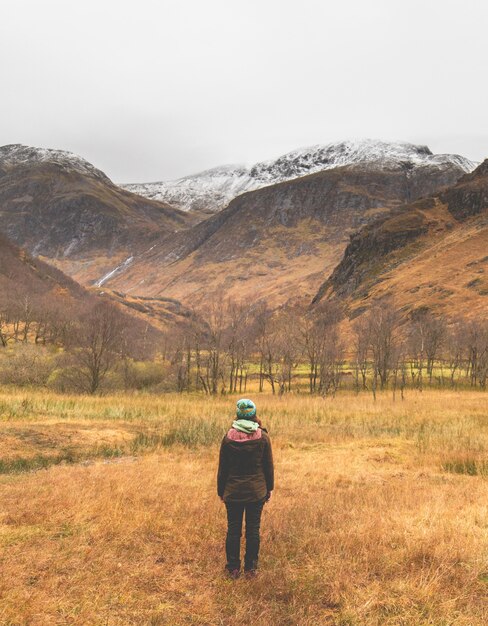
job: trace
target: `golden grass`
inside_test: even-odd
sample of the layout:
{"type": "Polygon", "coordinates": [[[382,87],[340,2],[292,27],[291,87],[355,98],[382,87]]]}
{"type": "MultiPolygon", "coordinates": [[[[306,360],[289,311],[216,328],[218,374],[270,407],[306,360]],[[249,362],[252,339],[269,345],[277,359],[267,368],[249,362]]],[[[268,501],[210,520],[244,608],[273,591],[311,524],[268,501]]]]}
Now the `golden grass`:
{"type": "Polygon", "coordinates": [[[263,513],[261,571],[259,579],[230,581],[223,576],[225,523],[224,508],[214,492],[219,437],[232,417],[233,398],[206,399],[196,396],[121,396],[90,398],[11,390],[0,393],[0,457],[13,459],[45,452],[46,437],[54,447],[83,451],[83,462],[54,465],[38,472],[0,474],[0,623],[7,625],[237,625],[442,625],[476,626],[488,623],[488,482],[483,472],[463,473],[463,460],[476,470],[488,457],[488,415],[484,393],[452,392],[408,393],[404,403],[385,393],[375,404],[370,396],[342,395],[326,400],[297,395],[282,399],[264,395],[256,397],[260,411],[273,439],[276,469],[276,491],[263,513]],[[113,459],[98,458],[102,437],[128,455],[113,459]],[[164,435],[187,432],[187,445],[172,444],[164,435]],[[204,424],[214,425],[206,434],[208,445],[199,445],[198,428],[204,424]],[[148,445],[132,449],[129,443],[146,434],[148,445]]]}

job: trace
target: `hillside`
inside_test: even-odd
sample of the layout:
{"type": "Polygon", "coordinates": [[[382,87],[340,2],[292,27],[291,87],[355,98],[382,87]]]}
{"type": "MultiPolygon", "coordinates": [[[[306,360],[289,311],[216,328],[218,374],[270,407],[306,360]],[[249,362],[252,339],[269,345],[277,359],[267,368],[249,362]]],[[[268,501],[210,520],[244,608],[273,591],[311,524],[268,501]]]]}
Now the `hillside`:
{"type": "Polygon", "coordinates": [[[329,279],[324,282],[315,298],[316,302],[324,298],[339,298],[346,302],[353,317],[387,294],[393,296],[398,305],[406,312],[422,307],[427,307],[453,318],[462,313],[473,316],[488,313],[488,159],[472,173],[464,176],[456,184],[433,197],[400,207],[390,215],[376,220],[353,235],[341,261],[329,279]]]}
{"type": "Polygon", "coordinates": [[[157,331],[182,322],[188,317],[189,311],[177,301],[163,298],[156,299],[137,297],[127,297],[122,294],[105,290],[87,290],[55,267],[31,255],[11,242],[4,236],[0,234],[0,340],[3,322],[11,323],[18,311],[36,320],[58,317],[67,320],[72,319],[86,306],[97,301],[108,300],[115,303],[135,324],[139,324],[142,329],[149,329],[152,337],[157,337],[157,331]]]}
{"type": "Polygon", "coordinates": [[[194,222],[195,218],[166,204],[139,197],[114,185],[105,174],[83,159],[67,152],[34,148],[18,145],[0,147],[0,205],[1,231],[19,245],[25,248],[33,255],[48,259],[65,272],[85,284],[98,279],[117,265],[148,248],[155,242],[194,222]]]}
{"type": "Polygon", "coordinates": [[[393,149],[388,158],[378,159],[378,150],[372,150],[369,160],[363,152],[360,162],[331,168],[240,195],[224,209],[208,219],[154,246],[151,250],[134,258],[128,266],[119,269],[104,283],[107,287],[131,294],[172,297],[187,303],[203,301],[213,294],[224,294],[239,298],[267,299],[270,304],[280,304],[290,299],[303,298],[312,299],[323,280],[323,276],[329,274],[340,260],[350,235],[382,214],[386,214],[403,203],[434,193],[458,180],[466,171],[454,158],[434,163],[423,159],[424,149],[419,148],[411,153],[411,161],[395,160],[393,149]]]}
{"type": "Polygon", "coordinates": [[[86,291],[78,284],[53,266],[33,257],[0,234],[0,330],[3,322],[8,321],[14,310],[27,307],[32,310],[32,314],[35,318],[40,311],[44,315],[48,312],[64,311],[67,316],[74,306],[80,307],[89,297],[86,291]]]}
{"type": "Polygon", "coordinates": [[[379,167],[388,168],[403,167],[412,169],[427,166],[443,169],[455,166],[467,173],[476,167],[472,162],[458,155],[434,155],[427,146],[418,146],[407,143],[391,143],[369,140],[361,141],[344,141],[298,149],[274,159],[257,163],[250,168],[240,165],[221,166],[175,180],[162,182],[122,185],[128,190],[151,199],[169,202],[171,205],[187,211],[217,212],[224,208],[236,197],[244,193],[325,170],[348,165],[367,164],[375,163],[379,167]]]}

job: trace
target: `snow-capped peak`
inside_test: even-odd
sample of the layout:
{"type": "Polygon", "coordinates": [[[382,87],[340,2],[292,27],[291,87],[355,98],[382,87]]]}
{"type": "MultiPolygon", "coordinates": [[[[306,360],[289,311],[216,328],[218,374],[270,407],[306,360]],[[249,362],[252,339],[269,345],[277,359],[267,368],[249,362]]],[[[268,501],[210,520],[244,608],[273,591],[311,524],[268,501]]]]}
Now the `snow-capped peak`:
{"type": "Polygon", "coordinates": [[[432,166],[441,167],[454,165],[464,172],[471,172],[477,165],[459,155],[436,155],[426,146],[402,142],[386,142],[374,140],[360,140],[337,142],[294,150],[276,159],[260,162],[249,168],[237,165],[231,165],[213,168],[197,174],[171,181],[154,183],[123,185],[131,191],[153,199],[165,201],[184,210],[198,210],[217,211],[223,208],[234,198],[242,193],[328,169],[355,164],[362,164],[387,168],[432,166]]]}
{"type": "Polygon", "coordinates": [[[164,201],[176,207],[186,211],[190,210],[201,211],[217,211],[225,206],[235,197],[246,191],[255,189],[264,185],[254,181],[250,176],[249,168],[239,165],[225,165],[206,170],[197,174],[184,177],[173,181],[122,185],[122,187],[134,193],[156,200],[166,199],[164,201]]]}
{"type": "Polygon", "coordinates": [[[434,155],[427,146],[401,142],[387,142],[366,139],[364,140],[335,142],[325,145],[317,145],[292,151],[276,159],[256,164],[250,171],[252,176],[272,178],[278,175],[287,179],[327,169],[354,164],[365,163],[387,166],[393,166],[408,163],[414,166],[431,165],[439,165],[447,163],[454,163],[467,172],[474,168],[475,164],[457,155],[434,155]]]}
{"type": "Polygon", "coordinates": [[[86,160],[70,152],[66,151],[33,147],[20,144],[11,144],[0,147],[0,166],[13,166],[25,164],[44,163],[53,163],[65,169],[76,171],[108,181],[108,177],[100,170],[95,167],[86,160]]]}

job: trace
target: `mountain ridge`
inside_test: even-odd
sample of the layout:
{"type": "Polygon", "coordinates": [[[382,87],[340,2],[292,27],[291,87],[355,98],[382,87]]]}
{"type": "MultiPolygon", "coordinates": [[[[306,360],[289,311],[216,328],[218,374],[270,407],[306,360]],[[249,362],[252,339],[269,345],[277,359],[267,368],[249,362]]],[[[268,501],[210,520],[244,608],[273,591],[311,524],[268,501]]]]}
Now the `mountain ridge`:
{"type": "Polygon", "coordinates": [[[289,295],[312,298],[320,284],[320,272],[331,271],[340,259],[349,235],[381,213],[387,213],[398,205],[449,186],[464,174],[464,170],[455,163],[389,168],[377,162],[353,164],[332,168],[244,193],[232,200],[226,208],[189,229],[180,231],[172,239],[155,245],[152,250],[133,260],[130,265],[107,282],[107,286],[125,292],[155,296],[163,294],[180,299],[189,298],[193,300],[220,292],[237,296],[265,298],[281,305],[289,295]],[[153,271],[157,266],[159,273],[153,271]]]}
{"type": "Polygon", "coordinates": [[[164,200],[183,210],[192,211],[216,212],[222,209],[233,199],[243,193],[329,169],[342,166],[362,163],[386,167],[412,167],[429,165],[441,167],[450,164],[458,166],[465,172],[472,171],[477,164],[459,155],[443,154],[433,154],[427,146],[413,144],[406,142],[384,142],[376,140],[361,140],[336,142],[293,150],[277,158],[259,162],[250,167],[239,165],[226,165],[208,169],[196,174],[180,178],[172,181],[121,185],[126,189],[152,199],[164,200]]]}

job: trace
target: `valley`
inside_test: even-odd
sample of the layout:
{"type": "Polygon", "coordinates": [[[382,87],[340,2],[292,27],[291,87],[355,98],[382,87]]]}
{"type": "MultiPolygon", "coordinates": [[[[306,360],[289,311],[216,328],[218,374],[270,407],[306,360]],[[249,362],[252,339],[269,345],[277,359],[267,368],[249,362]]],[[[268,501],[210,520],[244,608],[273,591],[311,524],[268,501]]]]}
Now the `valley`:
{"type": "Polygon", "coordinates": [[[252,299],[276,307],[291,302],[311,302],[340,262],[351,237],[386,218],[404,205],[440,193],[476,166],[458,155],[435,155],[425,146],[367,141],[339,143],[299,150],[249,168],[233,167],[218,168],[155,188],[142,185],[117,187],[100,170],[69,153],[8,145],[0,150],[0,210],[3,233],[28,251],[50,263],[86,287],[103,290],[107,294],[117,293],[117,298],[171,299],[184,308],[198,307],[210,298],[252,299]]]}

